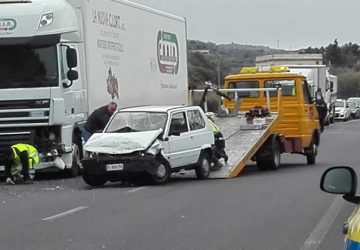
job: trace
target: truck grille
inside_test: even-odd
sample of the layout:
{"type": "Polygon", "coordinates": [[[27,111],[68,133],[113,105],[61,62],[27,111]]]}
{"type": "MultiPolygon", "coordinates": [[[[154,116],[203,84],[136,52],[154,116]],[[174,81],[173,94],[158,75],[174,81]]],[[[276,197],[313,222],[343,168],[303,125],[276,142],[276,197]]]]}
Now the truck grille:
{"type": "Polygon", "coordinates": [[[39,126],[44,125],[48,125],[49,123],[50,99],[38,99],[36,100],[14,100],[0,101],[0,128],[19,127],[39,126]]]}

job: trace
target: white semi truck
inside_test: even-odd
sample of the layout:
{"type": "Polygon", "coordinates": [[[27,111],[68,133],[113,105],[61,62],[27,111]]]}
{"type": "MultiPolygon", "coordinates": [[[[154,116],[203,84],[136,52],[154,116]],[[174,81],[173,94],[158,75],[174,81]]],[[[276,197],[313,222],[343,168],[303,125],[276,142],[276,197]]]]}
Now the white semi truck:
{"type": "Polygon", "coordinates": [[[327,105],[328,112],[324,122],[325,125],[328,125],[334,121],[335,113],[335,104],[337,97],[337,77],[330,74],[327,66],[323,64],[322,54],[276,54],[274,55],[260,56],[256,58],[256,66],[265,66],[280,65],[287,66],[291,72],[300,74],[306,76],[312,97],[315,97],[319,88],[324,99],[327,105]]]}
{"type": "Polygon", "coordinates": [[[89,114],[95,109],[112,101],[116,102],[120,108],[140,105],[187,104],[186,24],[185,19],[130,2],[121,0],[0,0],[0,167],[4,165],[2,154],[4,147],[20,142],[34,144],[41,154],[41,164],[37,165],[38,170],[53,168],[68,171],[72,176],[78,173],[82,150],[81,130],[89,114]]]}

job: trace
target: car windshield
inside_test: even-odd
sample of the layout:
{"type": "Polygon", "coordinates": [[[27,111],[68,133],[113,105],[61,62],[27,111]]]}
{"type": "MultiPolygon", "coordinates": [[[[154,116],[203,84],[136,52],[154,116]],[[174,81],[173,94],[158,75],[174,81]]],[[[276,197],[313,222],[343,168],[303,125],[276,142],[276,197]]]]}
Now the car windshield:
{"type": "Polygon", "coordinates": [[[105,132],[108,133],[121,133],[136,132],[149,131],[161,129],[164,129],[167,119],[167,114],[162,112],[118,112],[113,118],[110,123],[105,132]]]}
{"type": "Polygon", "coordinates": [[[354,109],[356,108],[356,103],[354,102],[348,102],[349,108],[354,109]]]}
{"type": "Polygon", "coordinates": [[[336,101],[335,106],[338,107],[345,107],[345,105],[343,101],[336,101]]]}

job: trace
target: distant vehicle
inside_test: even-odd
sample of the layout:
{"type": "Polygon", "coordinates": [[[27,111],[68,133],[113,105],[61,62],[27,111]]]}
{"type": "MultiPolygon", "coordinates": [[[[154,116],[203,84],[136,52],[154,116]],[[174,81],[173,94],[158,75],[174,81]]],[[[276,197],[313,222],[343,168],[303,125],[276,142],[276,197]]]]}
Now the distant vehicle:
{"type": "Polygon", "coordinates": [[[354,211],[343,226],[343,232],[345,235],[345,243],[344,250],[356,250],[360,249],[360,207],[359,205],[360,201],[360,197],[355,195],[357,190],[357,176],[353,168],[344,166],[342,167],[333,167],[326,170],[323,174],[321,178],[320,187],[324,192],[335,194],[342,194],[344,199],[348,201],[357,205],[354,211]]]}
{"type": "Polygon", "coordinates": [[[360,97],[351,97],[347,99],[347,102],[356,102],[360,107],[360,97]]]}
{"type": "Polygon", "coordinates": [[[209,178],[212,153],[212,146],[214,142],[214,136],[206,116],[202,109],[197,106],[143,106],[133,108],[123,109],[114,114],[103,133],[95,134],[85,144],[86,153],[83,162],[83,179],[90,186],[102,186],[108,181],[120,181],[130,179],[141,173],[147,173],[155,184],[164,184],[169,180],[171,173],[184,169],[186,170],[195,169],[196,175],[199,179],[209,178]]]}
{"type": "Polygon", "coordinates": [[[350,109],[347,103],[344,99],[337,99],[335,103],[335,119],[337,120],[341,120],[345,122],[351,119],[350,109]]]}
{"type": "Polygon", "coordinates": [[[347,103],[349,107],[351,115],[351,118],[354,119],[359,119],[360,117],[360,106],[358,102],[352,101],[347,101],[347,103]]]}
{"type": "Polygon", "coordinates": [[[98,0],[87,1],[83,0],[10,0],[0,2],[0,70],[0,170],[4,164],[3,149],[7,146],[21,141],[36,146],[42,160],[37,166],[37,170],[48,168],[66,170],[72,175],[77,175],[79,171],[79,163],[83,153],[81,131],[90,113],[97,108],[113,100],[120,108],[140,105],[187,104],[186,25],[185,19],[128,1],[98,0]]]}

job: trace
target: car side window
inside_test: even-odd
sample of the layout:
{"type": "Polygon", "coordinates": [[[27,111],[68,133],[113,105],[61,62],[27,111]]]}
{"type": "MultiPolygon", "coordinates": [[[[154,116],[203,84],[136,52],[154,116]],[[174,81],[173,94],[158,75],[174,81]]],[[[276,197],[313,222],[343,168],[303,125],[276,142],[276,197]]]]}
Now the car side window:
{"type": "Polygon", "coordinates": [[[185,112],[180,112],[172,115],[169,134],[176,133],[181,133],[188,132],[188,128],[186,118],[185,112]]]}
{"type": "Polygon", "coordinates": [[[192,131],[201,129],[205,128],[205,122],[199,110],[190,110],[188,111],[187,111],[189,122],[191,132],[192,131]]]}

